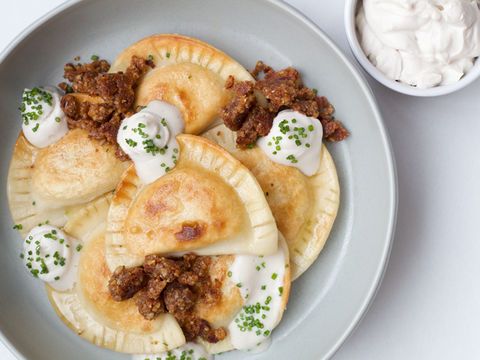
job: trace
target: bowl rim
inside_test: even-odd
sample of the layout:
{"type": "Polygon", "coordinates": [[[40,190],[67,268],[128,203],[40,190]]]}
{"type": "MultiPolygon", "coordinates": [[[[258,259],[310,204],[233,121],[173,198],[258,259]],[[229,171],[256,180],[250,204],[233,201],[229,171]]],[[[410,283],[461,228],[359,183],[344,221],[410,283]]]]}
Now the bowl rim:
{"type": "Polygon", "coordinates": [[[357,7],[361,0],[346,0],[344,12],[344,24],[348,42],[351,50],[356,60],[363,68],[367,72],[376,80],[385,86],[397,92],[412,96],[423,97],[435,97],[450,94],[464,88],[472,83],[480,77],[480,56],[475,62],[473,68],[464,75],[460,80],[455,83],[447,85],[443,85],[425,89],[418,88],[392,80],[385,75],[369,61],[362,48],[359,43],[355,20],[357,7]]]}
{"type": "MultiPolygon", "coordinates": [[[[344,332],[331,347],[329,352],[325,355],[325,359],[331,359],[349,337],[353,334],[367,313],[377,294],[385,275],[393,245],[395,230],[397,222],[398,202],[398,182],[397,169],[392,144],[374,94],[365,76],[327,34],[312,20],[298,9],[282,0],[264,0],[297,18],[324,40],[339,57],[357,81],[370,105],[376,121],[384,148],[389,176],[388,180],[390,191],[388,212],[389,216],[382,255],[379,259],[378,265],[369,287],[360,306],[352,317],[349,325],[344,332]]],[[[0,64],[32,33],[52,18],[62,13],[77,4],[84,2],[86,0],[68,0],[54,8],[33,22],[17,35],[0,53],[0,64]]],[[[11,353],[18,359],[27,359],[14,344],[13,339],[7,338],[0,327],[0,340],[11,353]]]]}

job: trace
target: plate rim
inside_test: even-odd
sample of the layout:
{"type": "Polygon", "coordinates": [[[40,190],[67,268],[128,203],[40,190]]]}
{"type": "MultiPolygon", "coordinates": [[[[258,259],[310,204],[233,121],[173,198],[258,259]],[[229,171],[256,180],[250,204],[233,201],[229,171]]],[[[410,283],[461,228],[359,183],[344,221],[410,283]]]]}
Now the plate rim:
{"type": "Polygon", "coordinates": [[[318,36],[324,40],[342,61],[355,78],[363,91],[371,108],[372,108],[384,147],[389,175],[388,180],[390,187],[389,212],[388,227],[386,235],[386,241],[381,260],[376,270],[375,277],[372,279],[370,288],[365,296],[362,304],[357,310],[356,314],[351,320],[349,325],[324,357],[324,359],[328,359],[332,358],[345,342],[355,331],[367,313],[375,298],[381,285],[387,269],[392,248],[397,220],[398,202],[398,180],[396,162],[390,137],[385,125],[382,114],[378,106],[376,98],[366,78],[357,65],[350,61],[343,51],[339,47],[314,21],[293,6],[287,3],[283,0],[265,0],[268,2],[279,7],[291,15],[299,19],[303,24],[307,26],[318,36]]]}
{"type": "MultiPolygon", "coordinates": [[[[396,163],[391,141],[375,96],[366,78],[357,65],[352,62],[332,39],[311,19],[293,6],[282,0],[263,0],[299,20],[325,42],[336,54],[354,77],[365,95],[374,114],[375,122],[378,127],[385,154],[388,173],[388,180],[390,193],[389,204],[389,214],[385,245],[370,287],[364,297],[363,301],[343,333],[331,347],[324,358],[331,359],[349,337],[353,334],[369,310],[379,290],[386,272],[393,244],[397,219],[398,203],[398,180],[396,163]]],[[[49,20],[75,5],[83,2],[86,0],[67,0],[40,17],[25,28],[16,36],[8,44],[0,54],[0,65],[11,53],[20,44],[32,33],[49,20]]],[[[13,342],[4,334],[0,324],[0,340],[11,353],[18,359],[22,360],[27,358],[13,345],[13,342]]]]}

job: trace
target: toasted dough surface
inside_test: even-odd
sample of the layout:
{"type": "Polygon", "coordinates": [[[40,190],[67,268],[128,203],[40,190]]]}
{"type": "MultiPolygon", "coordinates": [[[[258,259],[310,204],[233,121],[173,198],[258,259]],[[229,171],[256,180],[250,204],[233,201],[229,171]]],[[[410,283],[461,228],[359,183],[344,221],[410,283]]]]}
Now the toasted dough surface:
{"type": "Polygon", "coordinates": [[[137,56],[152,59],[156,67],[145,75],[137,89],[136,106],[146,106],[151,100],[164,100],[178,107],[182,113],[185,123],[185,133],[197,134],[203,131],[217,119],[220,109],[228,103],[230,96],[229,92],[225,89],[225,82],[230,75],[239,81],[253,80],[249,72],[233,59],[221,51],[210,45],[197,39],[173,34],[160,34],[145,38],[125,49],[117,58],[110,70],[111,72],[124,71],[130,63],[132,56],[137,56]]]}
{"type": "MultiPolygon", "coordinates": [[[[105,263],[105,219],[110,203],[111,196],[105,196],[74,212],[65,226],[64,230],[83,242],[77,284],[73,290],[64,292],[56,291],[47,286],[49,298],[57,314],[72,330],[85,339],[99,346],[124,353],[157,353],[181,346],[185,341],[184,336],[175,319],[169,315],[161,315],[152,321],[147,321],[139,314],[133,299],[117,302],[112,300],[107,289],[107,283],[111,273],[105,263]]],[[[230,279],[228,271],[236,255],[212,256],[213,264],[209,271],[212,281],[220,284],[221,297],[217,303],[198,302],[194,310],[198,316],[208,321],[215,327],[228,325],[245,304],[237,286],[230,279]]],[[[280,310],[283,314],[289,297],[290,287],[290,273],[288,265],[289,258],[287,254],[282,297],[283,305],[280,310]]],[[[229,337],[218,344],[204,344],[213,354],[233,349],[229,337]]],[[[283,251],[288,252],[282,236],[280,241],[283,251]]]]}
{"type": "Polygon", "coordinates": [[[128,300],[119,302],[112,299],[108,289],[108,282],[112,274],[105,262],[104,229],[102,229],[86,243],[81,257],[78,272],[78,285],[77,290],[82,303],[90,314],[99,322],[111,328],[126,332],[143,333],[150,333],[159,330],[159,322],[151,321],[144,319],[138,311],[133,298],[128,300]]]}
{"type": "Polygon", "coordinates": [[[219,74],[222,79],[226,80],[230,75],[241,81],[253,79],[249,72],[241,65],[225,53],[209,44],[198,39],[176,34],[157,34],[145,38],[135,43],[124,50],[116,59],[111,67],[110,72],[125,71],[130,64],[131,58],[135,56],[146,58],[151,57],[157,67],[161,67],[173,64],[182,63],[191,63],[199,65],[219,74]]]}
{"type": "Polygon", "coordinates": [[[125,245],[129,252],[136,253],[142,256],[154,253],[163,253],[171,251],[183,251],[208,245],[222,239],[227,239],[242,231],[242,227],[249,226],[249,221],[242,203],[236,192],[217,175],[200,167],[183,164],[170,174],[159,179],[153,184],[144,188],[132,204],[125,223],[126,228],[125,245]],[[155,240],[161,238],[161,243],[155,240]]]}
{"type": "Polygon", "coordinates": [[[58,142],[38,152],[35,162],[32,177],[32,190],[39,197],[50,203],[52,207],[84,203],[93,199],[115,188],[121,175],[128,165],[115,157],[115,147],[90,139],[86,131],[79,129],[73,129],[58,142]]]}
{"type": "Polygon", "coordinates": [[[278,164],[272,161],[258,148],[243,150],[237,149],[235,141],[235,134],[224,126],[220,125],[206,132],[204,136],[216,142],[230,152],[237,158],[255,175],[265,194],[280,231],[284,234],[289,248],[292,266],[292,278],[296,279],[315,261],[322,249],[329,235],[338,211],[340,191],[335,165],[332,158],[324,145],[322,148],[320,169],[314,176],[308,177],[302,174],[298,169],[278,164]]]}
{"type": "Polygon", "coordinates": [[[140,83],[137,91],[136,106],[146,106],[151,100],[163,100],[178,107],[182,114],[185,124],[185,133],[198,134],[211,124],[218,116],[220,109],[224,107],[228,102],[230,98],[230,94],[224,87],[225,81],[217,74],[199,65],[190,63],[181,63],[157,68],[149,72],[140,83]]]}
{"type": "Polygon", "coordinates": [[[305,221],[311,214],[312,204],[314,200],[312,196],[312,190],[309,186],[308,182],[308,178],[295,168],[282,165],[271,161],[263,152],[260,148],[257,147],[247,151],[239,151],[235,153],[240,161],[251,170],[259,182],[265,193],[268,202],[276,219],[278,228],[286,238],[291,240],[296,238],[299,234],[305,221]]]}
{"type": "Polygon", "coordinates": [[[139,313],[133,299],[121,302],[115,302],[110,296],[107,286],[111,273],[105,262],[105,222],[111,197],[103,197],[79,210],[74,212],[65,227],[65,231],[82,241],[84,246],[81,252],[78,270],[77,283],[74,289],[66,292],[58,292],[48,287],[50,301],[59,315],[66,324],[84,338],[100,346],[117,351],[129,353],[144,353],[165,351],[179,346],[185,343],[184,335],[175,319],[169,315],[161,315],[153,321],[145,320],[139,313]]]}
{"type": "Polygon", "coordinates": [[[115,157],[115,151],[113,147],[90,139],[84,130],[77,129],[69,131],[62,139],[48,147],[40,149],[30,144],[21,132],[15,145],[9,170],[7,186],[7,192],[11,214],[15,223],[22,225],[22,235],[26,234],[33,226],[48,220],[52,225],[63,226],[66,222],[68,213],[78,207],[114,189],[129,162],[122,162],[115,157]]]}
{"type": "Polygon", "coordinates": [[[137,177],[133,167],[126,172],[114,196],[108,219],[107,250],[107,261],[111,270],[121,265],[131,266],[142,263],[145,255],[152,253],[168,254],[185,251],[192,251],[206,255],[235,254],[241,253],[269,255],[277,250],[278,234],[274,219],[259,185],[253,176],[242,164],[223,149],[204,138],[184,134],[177,137],[180,148],[179,162],[173,170],[149,185],[144,186],[137,177]]]}

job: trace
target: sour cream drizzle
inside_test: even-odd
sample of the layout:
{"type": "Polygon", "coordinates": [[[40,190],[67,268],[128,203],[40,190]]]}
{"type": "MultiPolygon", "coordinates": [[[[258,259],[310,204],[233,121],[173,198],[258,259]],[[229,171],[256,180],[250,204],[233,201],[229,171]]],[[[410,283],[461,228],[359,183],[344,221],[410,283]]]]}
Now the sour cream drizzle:
{"type": "Polygon", "coordinates": [[[356,19],[362,47],[369,60],[389,78],[421,88],[429,88],[434,86],[451,84],[461,79],[463,75],[471,69],[475,60],[480,54],[480,12],[478,2],[474,0],[364,0],[356,19]]]}
{"type": "Polygon", "coordinates": [[[57,90],[53,88],[47,88],[43,89],[38,87],[31,89],[25,89],[22,96],[22,103],[20,108],[22,119],[22,129],[25,136],[30,143],[35,146],[41,148],[47,147],[61,139],[68,131],[68,127],[65,115],[61,109],[60,102],[60,96],[57,90]]]}
{"type": "Polygon", "coordinates": [[[176,165],[179,154],[179,147],[175,137],[184,130],[184,122],[180,111],[173,105],[162,101],[154,100],[147,105],[144,109],[130,117],[123,120],[117,136],[117,142],[125,153],[129,155],[134,162],[137,174],[144,183],[151,183],[168,172],[176,165]]]}
{"type": "Polygon", "coordinates": [[[193,343],[186,343],[186,344],[178,348],[165,352],[157,354],[145,354],[133,355],[133,360],[213,360],[213,356],[207,353],[205,349],[201,345],[193,343]]]}
{"type": "Polygon", "coordinates": [[[308,176],[312,176],[318,171],[320,164],[320,156],[322,144],[323,129],[319,120],[292,110],[285,110],[278,113],[273,121],[273,125],[268,135],[259,139],[257,144],[271,160],[280,164],[295,167],[308,176]]]}
{"type": "Polygon", "coordinates": [[[77,271],[79,256],[82,246],[79,241],[68,236],[64,232],[58,228],[50,225],[39,225],[31,230],[25,239],[23,245],[23,251],[21,255],[25,265],[32,275],[47,283],[57,290],[61,291],[71,289],[75,282],[77,271]]]}
{"type": "Polygon", "coordinates": [[[274,255],[266,256],[237,255],[227,274],[240,291],[245,303],[242,309],[228,326],[232,344],[236,349],[255,352],[267,349],[272,331],[278,324],[282,316],[284,303],[283,302],[284,282],[287,263],[286,259],[287,253],[283,243],[274,255]]]}

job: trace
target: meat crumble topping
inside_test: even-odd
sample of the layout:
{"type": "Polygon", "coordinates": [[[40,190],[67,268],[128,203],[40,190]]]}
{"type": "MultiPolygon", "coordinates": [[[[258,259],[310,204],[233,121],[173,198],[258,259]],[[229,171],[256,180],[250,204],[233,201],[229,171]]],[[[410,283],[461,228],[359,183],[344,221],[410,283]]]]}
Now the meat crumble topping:
{"type": "Polygon", "coordinates": [[[212,261],[210,257],[197,256],[193,254],[187,254],[180,258],[172,259],[156,255],[147,255],[142,266],[130,268],[120,267],[115,270],[109,281],[108,287],[112,298],[116,301],[122,301],[133,297],[140,313],[146,320],[151,320],[162,313],[170,313],[178,320],[188,342],[199,337],[211,343],[215,343],[224,339],[228,332],[223,328],[214,329],[206,320],[200,318],[194,314],[194,306],[200,301],[206,304],[214,304],[218,302],[221,296],[220,283],[212,281],[209,274],[209,269],[212,261]]]}
{"type": "Polygon", "coordinates": [[[117,268],[114,272],[109,282],[109,289],[113,299],[116,301],[122,301],[128,299],[132,297],[147,284],[148,279],[143,269],[137,267],[133,268],[126,268],[123,266],[117,268]]]}
{"type": "Polygon", "coordinates": [[[247,81],[236,82],[234,78],[230,77],[225,86],[233,92],[233,96],[230,102],[222,109],[221,116],[226,126],[230,129],[237,132],[237,144],[241,149],[253,146],[258,138],[266,135],[270,132],[274,118],[279,111],[290,109],[300,112],[308,116],[316,118],[322,123],[325,139],[329,141],[341,141],[348,137],[349,133],[340,122],[334,119],[334,108],[325,97],[317,95],[317,91],[304,86],[299,72],[291,67],[276,72],[269,66],[259,60],[252,74],[257,82],[247,81]],[[259,77],[263,74],[263,78],[259,77]]]}
{"type": "Polygon", "coordinates": [[[118,129],[123,119],[134,114],[135,89],[141,77],[150,69],[154,67],[153,62],[133,55],[130,65],[125,72],[109,73],[110,65],[106,60],[96,59],[90,63],[80,64],[67,63],[64,68],[64,78],[72,84],[65,82],[58,84],[60,88],[66,92],[61,101],[61,107],[67,117],[67,121],[70,129],[79,128],[87,130],[92,138],[112,144],[117,148],[116,155],[124,161],[128,158],[118,145],[116,140],[118,129]],[[90,98],[77,96],[73,94],[82,94],[94,97],[95,101],[90,98]]]}

